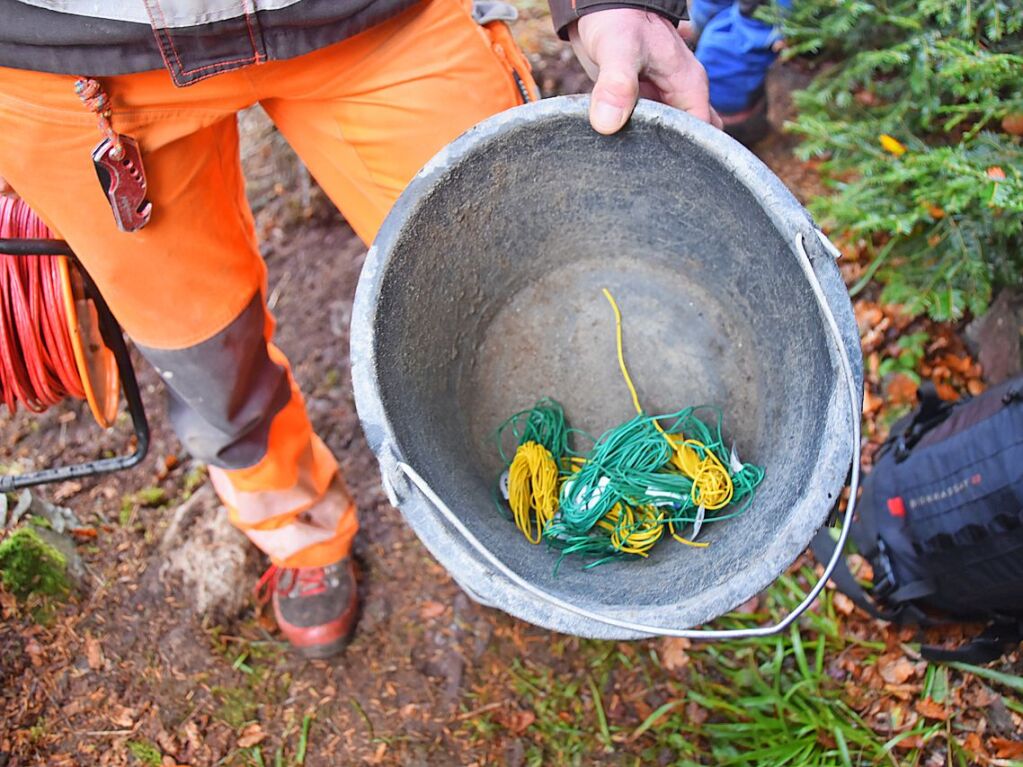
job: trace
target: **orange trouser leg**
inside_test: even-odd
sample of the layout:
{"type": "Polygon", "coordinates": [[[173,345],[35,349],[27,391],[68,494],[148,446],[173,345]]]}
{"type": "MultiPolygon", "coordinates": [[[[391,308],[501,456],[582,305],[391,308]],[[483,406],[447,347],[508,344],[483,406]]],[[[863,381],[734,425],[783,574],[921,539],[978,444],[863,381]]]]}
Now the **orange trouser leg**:
{"type": "Polygon", "coordinates": [[[279,564],[328,564],[346,555],[357,528],[356,515],[338,477],[336,460],[313,433],[285,357],[269,344],[274,325],[264,307],[266,268],[260,259],[239,163],[235,112],[257,100],[246,78],[235,72],[186,89],[176,89],[162,72],[106,78],[102,81],[113,100],[115,129],[136,137],[142,148],[154,213],[149,225],[135,234],[119,233],[97,181],[89,154],[100,138],[93,116],[83,109],[73,91],[74,78],[0,69],[0,173],[70,243],[98,284],[119,320],[163,378],[169,394],[171,417],[187,451],[209,463],[213,482],[237,524],[279,564]]]}
{"type": "Polygon", "coordinates": [[[522,103],[522,87],[535,99],[538,92],[529,72],[529,66],[502,21],[480,27],[471,16],[471,3],[464,0],[430,0],[345,42],[290,61],[253,70],[253,81],[260,95],[261,104],[360,237],[369,244],[391,206],[417,171],[440,149],[470,127],[499,112],[522,103]]]}
{"type": "Polygon", "coordinates": [[[280,565],[303,566],[327,564],[347,554],[357,527],[356,516],[338,476],[336,462],[312,431],[285,357],[270,344],[273,322],[264,310],[265,268],[259,257],[240,174],[234,111],[260,100],[360,236],[369,241],[409,179],[441,147],[476,122],[521,101],[521,87],[536,94],[527,65],[501,22],[479,27],[462,0],[430,0],[354,38],[300,58],[222,75],[184,89],[175,89],[162,71],[103,79],[113,101],[115,128],[140,140],[155,210],[152,222],[137,234],[118,233],[96,180],[88,154],[99,138],[92,118],[74,98],[71,78],[0,69],[0,173],[73,245],[121,322],[161,373],[170,391],[172,418],[186,448],[211,464],[211,477],[234,522],[280,565]]]}

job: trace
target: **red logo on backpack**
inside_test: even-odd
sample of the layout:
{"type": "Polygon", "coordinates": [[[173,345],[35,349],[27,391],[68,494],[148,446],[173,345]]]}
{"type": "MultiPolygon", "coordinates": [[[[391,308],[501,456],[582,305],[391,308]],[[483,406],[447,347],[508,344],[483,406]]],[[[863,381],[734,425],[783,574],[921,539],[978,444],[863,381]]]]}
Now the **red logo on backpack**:
{"type": "Polygon", "coordinates": [[[905,506],[903,500],[900,496],[887,499],[887,507],[891,516],[901,518],[905,517],[905,506]]]}

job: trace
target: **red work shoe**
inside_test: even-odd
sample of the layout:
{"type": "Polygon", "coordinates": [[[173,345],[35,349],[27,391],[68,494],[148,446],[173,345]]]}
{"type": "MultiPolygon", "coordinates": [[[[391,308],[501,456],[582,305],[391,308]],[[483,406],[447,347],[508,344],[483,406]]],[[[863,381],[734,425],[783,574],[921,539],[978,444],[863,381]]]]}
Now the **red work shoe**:
{"type": "Polygon", "coordinates": [[[327,658],[342,650],[354,626],[358,608],[358,597],[353,562],[349,556],[336,563],[325,567],[301,568],[282,568],[272,565],[263,575],[256,587],[257,593],[263,594],[264,601],[272,601],[275,618],[286,639],[303,655],[310,658],[327,658]]]}

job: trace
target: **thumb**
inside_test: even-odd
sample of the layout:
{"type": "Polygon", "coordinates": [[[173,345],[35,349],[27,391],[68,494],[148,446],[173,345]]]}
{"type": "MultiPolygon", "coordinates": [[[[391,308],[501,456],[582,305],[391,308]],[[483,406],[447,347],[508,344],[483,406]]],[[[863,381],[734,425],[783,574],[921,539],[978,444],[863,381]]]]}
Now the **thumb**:
{"type": "Polygon", "coordinates": [[[625,125],[637,103],[639,96],[639,64],[634,57],[623,55],[608,55],[596,61],[599,68],[599,73],[592,93],[589,113],[591,125],[597,132],[607,135],[615,133],[625,125]]]}

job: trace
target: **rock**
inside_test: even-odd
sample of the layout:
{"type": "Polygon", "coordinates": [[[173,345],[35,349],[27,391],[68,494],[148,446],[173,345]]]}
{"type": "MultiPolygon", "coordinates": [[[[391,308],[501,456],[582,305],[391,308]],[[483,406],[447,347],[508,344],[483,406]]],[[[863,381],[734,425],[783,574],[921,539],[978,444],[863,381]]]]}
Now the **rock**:
{"type": "Polygon", "coordinates": [[[231,525],[226,511],[219,503],[211,487],[207,485],[198,490],[176,510],[158,548],[157,576],[166,587],[178,581],[184,591],[184,601],[197,616],[209,618],[215,622],[229,622],[238,616],[248,603],[252,587],[259,575],[260,565],[259,553],[239,531],[231,525]]]}
{"type": "Polygon", "coordinates": [[[521,738],[515,738],[506,745],[504,751],[505,767],[523,767],[525,764],[525,747],[521,738]]]}
{"type": "Polygon", "coordinates": [[[991,385],[996,385],[1020,373],[1023,368],[1023,293],[1004,288],[983,316],[972,321],[966,329],[966,337],[983,370],[984,380],[991,385]]]}
{"type": "Polygon", "coordinates": [[[15,530],[0,543],[0,576],[6,589],[19,598],[25,598],[33,593],[63,601],[75,590],[80,590],[84,586],[85,568],[75,548],[74,542],[62,535],[46,528],[27,525],[15,530]]]}

